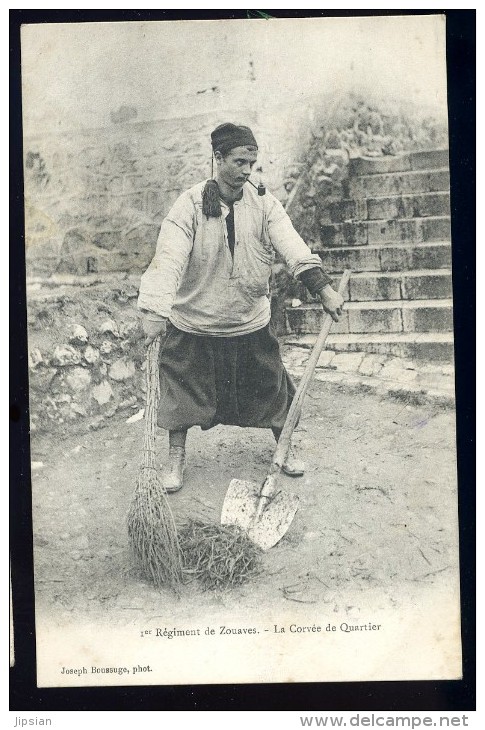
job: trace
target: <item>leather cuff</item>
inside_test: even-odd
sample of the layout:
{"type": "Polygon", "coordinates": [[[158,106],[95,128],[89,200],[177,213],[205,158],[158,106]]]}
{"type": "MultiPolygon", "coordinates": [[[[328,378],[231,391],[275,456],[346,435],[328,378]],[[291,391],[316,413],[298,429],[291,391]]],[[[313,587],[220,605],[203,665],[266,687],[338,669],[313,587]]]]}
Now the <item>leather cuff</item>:
{"type": "Polygon", "coordinates": [[[317,295],[323,288],[329,284],[332,285],[332,280],[320,267],[314,267],[304,271],[297,277],[304,285],[312,295],[317,295]]]}

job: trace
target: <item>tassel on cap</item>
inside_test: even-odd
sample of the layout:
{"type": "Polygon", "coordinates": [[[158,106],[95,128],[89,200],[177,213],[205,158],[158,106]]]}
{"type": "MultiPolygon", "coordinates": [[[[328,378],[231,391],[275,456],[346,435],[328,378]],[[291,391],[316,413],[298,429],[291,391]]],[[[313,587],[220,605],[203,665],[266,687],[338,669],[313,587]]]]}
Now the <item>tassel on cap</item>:
{"type": "Polygon", "coordinates": [[[215,180],[211,178],[205,185],[202,195],[202,212],[207,218],[214,217],[219,218],[222,214],[219,186],[215,180]]]}

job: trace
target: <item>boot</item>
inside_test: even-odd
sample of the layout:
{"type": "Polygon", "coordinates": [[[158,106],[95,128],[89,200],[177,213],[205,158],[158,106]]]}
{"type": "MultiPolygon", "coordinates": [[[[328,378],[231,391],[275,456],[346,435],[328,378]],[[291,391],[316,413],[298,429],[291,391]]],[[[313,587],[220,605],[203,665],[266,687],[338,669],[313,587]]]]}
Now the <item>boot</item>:
{"type": "Polygon", "coordinates": [[[166,493],[171,493],[176,492],[182,488],[183,484],[183,477],[185,466],[185,449],[180,446],[171,446],[169,449],[169,459],[168,468],[164,472],[162,481],[162,485],[166,493]]]}
{"type": "Polygon", "coordinates": [[[298,477],[303,475],[305,471],[305,466],[304,462],[296,457],[293,451],[293,447],[290,447],[287,457],[282,467],[282,471],[287,475],[293,477],[298,477]]]}

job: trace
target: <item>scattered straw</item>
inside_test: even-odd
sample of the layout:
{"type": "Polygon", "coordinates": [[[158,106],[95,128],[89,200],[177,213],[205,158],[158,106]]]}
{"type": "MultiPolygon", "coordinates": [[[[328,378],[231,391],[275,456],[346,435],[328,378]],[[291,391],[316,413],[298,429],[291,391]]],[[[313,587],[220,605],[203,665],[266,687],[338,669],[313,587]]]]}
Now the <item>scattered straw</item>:
{"type": "Polygon", "coordinates": [[[231,525],[225,526],[218,524],[208,524],[195,520],[191,520],[179,529],[178,535],[182,556],[184,575],[198,580],[206,590],[217,589],[227,589],[244,583],[259,571],[260,559],[262,552],[247,536],[239,527],[231,525]]]}

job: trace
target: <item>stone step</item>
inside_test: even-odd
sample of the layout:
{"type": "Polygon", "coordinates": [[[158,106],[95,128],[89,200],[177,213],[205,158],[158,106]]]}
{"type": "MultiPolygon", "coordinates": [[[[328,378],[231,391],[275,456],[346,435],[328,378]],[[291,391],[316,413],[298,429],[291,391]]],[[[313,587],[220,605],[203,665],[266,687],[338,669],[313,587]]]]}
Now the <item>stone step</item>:
{"type": "Polygon", "coordinates": [[[336,223],[358,221],[390,219],[408,219],[412,218],[446,216],[450,214],[450,197],[449,192],[435,192],[431,193],[418,193],[398,195],[392,195],[362,199],[346,199],[332,203],[322,211],[322,215],[327,216],[329,223],[336,223]]]}
{"type": "Polygon", "coordinates": [[[387,173],[352,177],[349,182],[350,186],[349,193],[351,198],[362,198],[391,195],[449,191],[450,187],[450,176],[447,168],[433,170],[405,171],[397,173],[387,173]]]}
{"type": "Polygon", "coordinates": [[[314,252],[318,253],[322,260],[324,269],[331,274],[340,273],[347,268],[354,272],[377,271],[405,271],[415,269],[446,269],[451,267],[451,247],[449,242],[441,242],[406,244],[370,245],[359,247],[349,246],[322,249],[321,246],[313,247],[314,252]]]}
{"type": "Polygon", "coordinates": [[[415,170],[437,169],[449,166],[449,157],[448,150],[430,150],[428,151],[423,151],[378,157],[364,157],[352,158],[349,162],[349,169],[350,175],[362,175],[377,174],[415,170]]]}
{"type": "Polygon", "coordinates": [[[440,150],[430,150],[411,152],[411,169],[415,170],[434,169],[445,167],[449,167],[449,149],[442,149],[440,150]]]}
{"type": "Polygon", "coordinates": [[[337,247],[355,245],[382,244],[392,242],[427,242],[449,240],[451,233],[449,216],[432,216],[425,218],[403,218],[391,220],[387,219],[359,222],[339,223],[329,224],[321,221],[320,228],[320,237],[323,244],[329,247],[337,247]]]}
{"type": "MultiPolygon", "coordinates": [[[[369,272],[353,273],[344,296],[346,300],[360,302],[373,301],[441,299],[452,298],[452,286],[451,271],[446,269],[424,269],[402,272],[369,272]]],[[[300,283],[298,296],[304,302],[313,302],[317,299],[311,296],[306,288],[300,283]]],[[[336,285],[339,279],[335,277],[336,285]]]]}
{"type": "MultiPolygon", "coordinates": [[[[339,321],[332,326],[333,333],[344,334],[442,332],[451,332],[453,328],[453,311],[451,298],[440,300],[410,300],[388,301],[347,302],[339,321]]],[[[287,332],[297,334],[311,334],[320,332],[325,314],[319,303],[309,303],[286,308],[287,332]]]]}
{"type": "MultiPolygon", "coordinates": [[[[452,362],[454,354],[453,341],[453,336],[452,332],[440,333],[427,333],[359,334],[336,334],[331,332],[326,342],[326,349],[338,352],[367,352],[404,358],[432,360],[444,362],[452,362]]],[[[315,343],[317,335],[312,334],[304,335],[291,335],[285,338],[285,344],[294,346],[311,348],[315,343]]]]}

